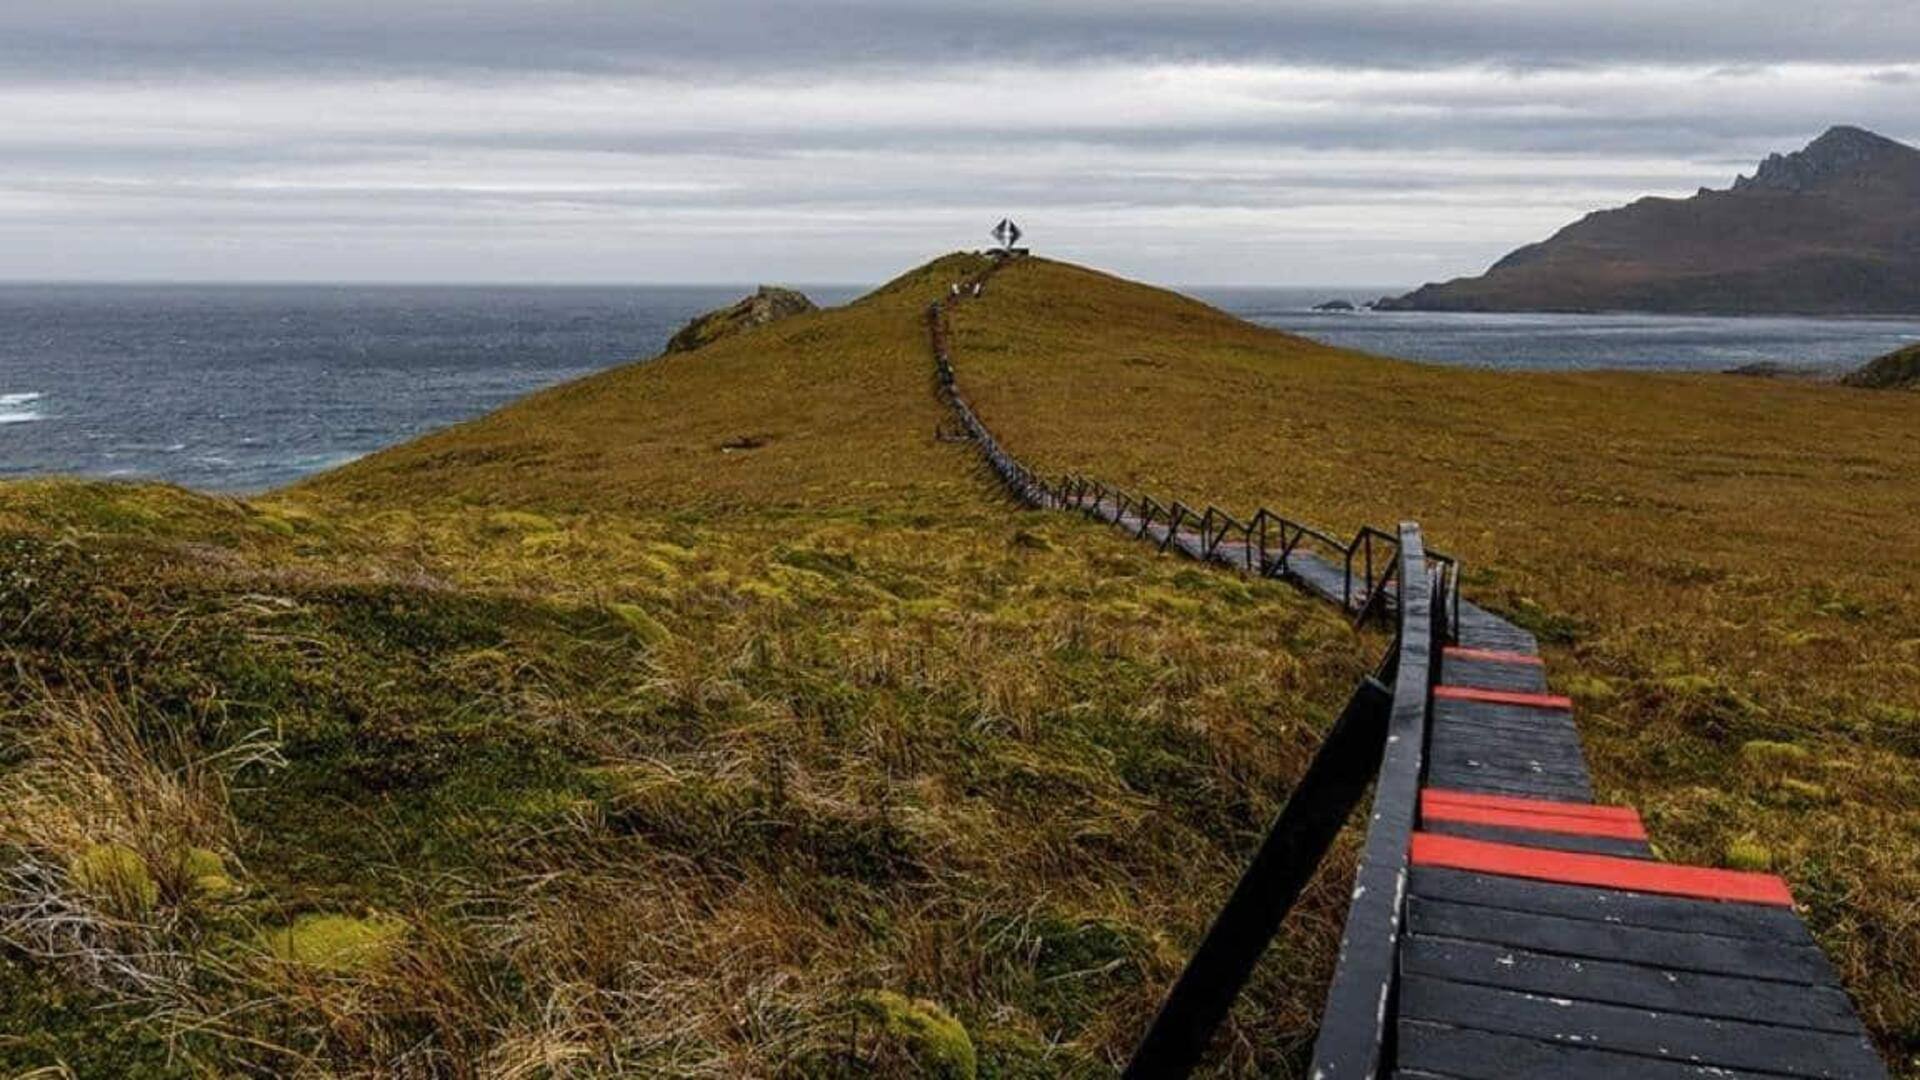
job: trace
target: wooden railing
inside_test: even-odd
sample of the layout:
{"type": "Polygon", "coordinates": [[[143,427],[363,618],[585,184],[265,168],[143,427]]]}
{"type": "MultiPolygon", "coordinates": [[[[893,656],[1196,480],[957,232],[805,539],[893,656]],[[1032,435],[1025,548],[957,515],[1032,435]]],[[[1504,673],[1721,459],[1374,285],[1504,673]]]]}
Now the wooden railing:
{"type": "Polygon", "coordinates": [[[1394,642],[1374,675],[1362,680],[1161,1007],[1125,1071],[1128,1078],[1184,1077],[1191,1071],[1290,910],[1370,784],[1375,786],[1369,823],[1333,981],[1326,999],[1311,1075],[1322,1080],[1371,1077],[1389,1050],[1387,1018],[1396,988],[1396,953],[1403,920],[1408,848],[1415,819],[1427,734],[1431,681],[1440,632],[1433,613],[1445,605],[1444,577],[1426,561],[1418,525],[1407,523],[1397,534],[1394,579],[1404,583],[1394,642]]]}
{"type": "Polygon", "coordinates": [[[1396,956],[1403,923],[1411,837],[1415,825],[1427,743],[1432,685],[1437,675],[1436,659],[1447,634],[1435,613],[1447,607],[1449,584],[1444,576],[1429,570],[1417,525],[1401,525],[1398,560],[1401,589],[1392,700],[1365,841],[1346,920],[1335,975],[1324,1004],[1311,1075],[1322,1080],[1373,1078],[1382,1060],[1390,1060],[1389,1025],[1397,976],[1396,956]]]}
{"type": "MultiPolygon", "coordinates": [[[[957,386],[950,348],[949,309],[982,285],[1008,260],[1000,259],[962,283],[952,296],[930,305],[926,313],[935,360],[936,392],[1008,492],[1023,504],[1039,508],[1077,511],[1129,530],[1134,536],[1206,561],[1239,563],[1246,571],[1266,577],[1303,578],[1302,558],[1317,558],[1338,571],[1337,599],[1359,623],[1388,616],[1397,603],[1397,536],[1372,526],[1362,526],[1349,540],[1262,507],[1245,520],[1211,505],[1197,511],[1179,499],[1166,503],[1071,472],[1050,478],[1038,473],[1001,445],[957,386]]],[[[1425,559],[1445,577],[1448,596],[1458,596],[1459,563],[1447,555],[1429,549],[1425,559]]],[[[1457,605],[1441,610],[1447,626],[1458,625],[1457,605]]]]}

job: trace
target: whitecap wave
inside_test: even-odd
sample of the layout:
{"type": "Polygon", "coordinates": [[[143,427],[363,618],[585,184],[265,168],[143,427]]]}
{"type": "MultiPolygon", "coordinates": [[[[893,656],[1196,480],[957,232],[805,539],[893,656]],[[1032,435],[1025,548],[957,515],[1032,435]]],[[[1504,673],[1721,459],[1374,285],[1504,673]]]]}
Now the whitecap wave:
{"type": "Polygon", "coordinates": [[[33,422],[44,418],[42,413],[35,407],[44,395],[36,392],[15,392],[13,393],[0,393],[0,425],[33,422]]]}

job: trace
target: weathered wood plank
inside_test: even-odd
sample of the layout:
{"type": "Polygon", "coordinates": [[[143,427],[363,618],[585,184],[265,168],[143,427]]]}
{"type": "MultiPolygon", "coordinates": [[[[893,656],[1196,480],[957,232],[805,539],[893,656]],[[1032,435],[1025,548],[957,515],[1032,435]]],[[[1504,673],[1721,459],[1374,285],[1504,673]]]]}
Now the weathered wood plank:
{"type": "Polygon", "coordinates": [[[1492,874],[1712,900],[1774,904],[1791,908],[1793,901],[1785,882],[1775,874],[1670,864],[1651,865],[1639,861],[1573,853],[1539,852],[1511,846],[1417,832],[1412,839],[1412,861],[1417,865],[1437,865],[1492,874]]]}
{"type": "Polygon", "coordinates": [[[1815,943],[1802,922],[1791,910],[1775,906],[1732,903],[1707,903],[1652,894],[1484,875],[1438,867],[1414,867],[1409,888],[1414,896],[1459,904],[1633,927],[1745,939],[1811,947],[1815,943]]]}
{"type": "Polygon", "coordinates": [[[1549,954],[1489,943],[1411,935],[1402,948],[1402,971],[1562,998],[1571,998],[1860,1036],[1864,1032],[1844,992],[1836,988],[1685,971],[1672,968],[1549,954]]]}
{"type": "Polygon", "coordinates": [[[1459,763],[1442,762],[1432,775],[1436,778],[1458,781],[1457,786],[1473,785],[1484,789],[1491,785],[1499,785],[1495,790],[1512,791],[1525,795],[1546,795],[1557,794],[1572,798],[1588,797],[1591,790],[1578,775],[1555,770],[1542,769],[1526,771],[1480,767],[1459,763]]]}
{"type": "Polygon", "coordinates": [[[1451,1026],[1402,1019],[1397,1026],[1400,1065],[1417,1075],[1479,1080],[1710,1080],[1778,1080],[1763,1074],[1636,1056],[1451,1026]]]}
{"type": "Polygon", "coordinates": [[[1834,973],[1824,954],[1816,948],[1770,941],[1617,924],[1505,909],[1485,908],[1414,895],[1408,902],[1408,923],[1414,933],[1513,946],[1550,954],[1667,967],[1677,970],[1758,978],[1809,985],[1834,985],[1834,973]]]}
{"type": "Polygon", "coordinates": [[[1652,1059],[1824,1078],[1884,1078],[1884,1066],[1863,1037],[1671,1013],[1498,989],[1410,974],[1401,981],[1399,1017],[1644,1056],[1652,1059]]]}
{"type": "Polygon", "coordinates": [[[1456,821],[1438,821],[1424,820],[1421,827],[1423,831],[1503,843],[1565,851],[1585,852],[1630,858],[1651,859],[1651,846],[1644,840],[1543,831],[1456,821]]]}
{"type": "Polygon", "coordinates": [[[1545,670],[1537,665],[1490,662],[1450,656],[1443,661],[1441,681],[1450,685],[1477,687],[1486,689],[1545,692],[1549,686],[1545,670]]]}

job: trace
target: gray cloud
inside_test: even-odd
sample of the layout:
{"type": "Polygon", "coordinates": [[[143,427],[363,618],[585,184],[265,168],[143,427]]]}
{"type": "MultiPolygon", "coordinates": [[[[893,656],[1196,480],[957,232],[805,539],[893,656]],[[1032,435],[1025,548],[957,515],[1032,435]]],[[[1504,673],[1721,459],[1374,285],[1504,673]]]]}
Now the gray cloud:
{"type": "Polygon", "coordinates": [[[980,219],[1016,211],[1051,250],[1168,280],[1401,282],[1468,271],[1596,206],[1725,183],[1769,151],[1793,149],[1832,123],[1859,123],[1905,139],[1920,135],[1919,5],[1837,0],[1812,8],[1770,0],[1469,3],[957,2],[495,1],[67,0],[0,9],[0,277],[701,278],[872,278],[978,237],[980,219]]]}
{"type": "Polygon", "coordinates": [[[1603,63],[1908,62],[1920,40],[1920,8],[1903,0],[1830,0],[1815,7],[1790,0],[1618,0],[1596,5],[1544,0],[1437,4],[1387,0],[1138,3],[1085,0],[863,0],[646,0],[548,0],[421,0],[405,3],[350,0],[68,0],[58,4],[15,4],[0,12],[0,70],[42,78],[110,78],[192,70],[204,73],[425,74],[457,72],[698,73],[777,78],[864,67],[1134,60],[1334,64],[1405,68],[1477,62],[1524,68],[1603,63]]]}

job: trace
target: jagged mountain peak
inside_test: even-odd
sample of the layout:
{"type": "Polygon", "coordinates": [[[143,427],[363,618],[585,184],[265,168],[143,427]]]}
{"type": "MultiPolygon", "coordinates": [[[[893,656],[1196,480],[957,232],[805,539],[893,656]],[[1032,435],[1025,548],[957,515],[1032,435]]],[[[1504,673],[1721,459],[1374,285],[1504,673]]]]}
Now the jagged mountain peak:
{"type": "Polygon", "coordinates": [[[1734,183],[1734,191],[1770,190],[1802,191],[1839,177],[1853,175],[1897,160],[1920,161],[1920,150],[1859,127],[1840,125],[1832,127],[1801,150],[1788,154],[1773,154],[1763,161],[1753,177],[1739,176],[1734,183]]]}
{"type": "Polygon", "coordinates": [[[1769,156],[1753,177],[1740,177],[1730,190],[1703,189],[1691,198],[1648,198],[1586,215],[1543,241],[1518,248],[1482,275],[1426,285],[1404,296],[1385,298],[1377,306],[1389,310],[1639,310],[1681,312],[1843,314],[1920,314],[1920,150],[1858,127],[1836,126],[1796,152],[1769,156]]]}

